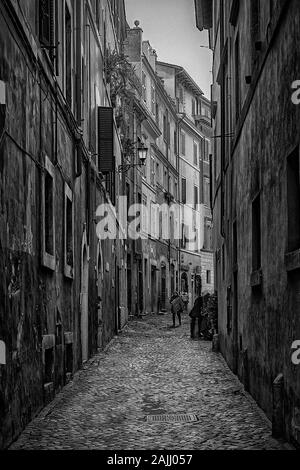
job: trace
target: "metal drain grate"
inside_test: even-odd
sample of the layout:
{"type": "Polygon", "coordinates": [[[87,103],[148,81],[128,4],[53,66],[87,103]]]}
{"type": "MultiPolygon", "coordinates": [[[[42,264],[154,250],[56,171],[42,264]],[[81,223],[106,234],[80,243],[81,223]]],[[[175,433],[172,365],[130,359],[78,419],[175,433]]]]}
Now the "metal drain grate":
{"type": "Polygon", "coordinates": [[[160,422],[177,423],[181,422],[183,423],[190,422],[194,422],[198,421],[198,419],[197,415],[193,414],[184,414],[170,415],[164,414],[166,415],[148,415],[147,418],[147,422],[160,422]]]}

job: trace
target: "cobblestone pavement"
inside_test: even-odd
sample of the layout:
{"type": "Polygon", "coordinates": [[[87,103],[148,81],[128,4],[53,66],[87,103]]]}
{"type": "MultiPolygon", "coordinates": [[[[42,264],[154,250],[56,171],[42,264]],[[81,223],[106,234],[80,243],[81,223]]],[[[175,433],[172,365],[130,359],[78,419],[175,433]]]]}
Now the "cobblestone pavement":
{"type": "Polygon", "coordinates": [[[131,321],[120,336],[114,339],[107,349],[87,364],[63,390],[26,429],[16,442],[12,445],[10,449],[39,449],[142,450],[169,450],[282,449],[283,445],[272,438],[269,424],[263,414],[244,391],[241,385],[229,370],[221,356],[211,352],[211,342],[193,341],[189,338],[189,318],[185,317],[181,328],[171,329],[172,319],[168,316],[150,316],[143,320],[131,321]],[[151,423],[146,421],[146,415],[196,413],[199,419],[196,423],[151,423]]]}

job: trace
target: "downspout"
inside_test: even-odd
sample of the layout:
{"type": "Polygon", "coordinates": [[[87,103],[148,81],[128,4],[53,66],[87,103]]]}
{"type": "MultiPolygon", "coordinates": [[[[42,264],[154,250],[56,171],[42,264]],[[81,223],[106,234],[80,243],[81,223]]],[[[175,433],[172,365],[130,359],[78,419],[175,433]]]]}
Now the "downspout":
{"type": "MultiPolygon", "coordinates": [[[[185,112],[180,119],[177,124],[177,154],[178,160],[177,158],[178,163],[179,187],[178,186],[179,195],[180,196],[181,189],[180,170],[180,124],[182,123],[186,116],[185,112]]],[[[179,240],[179,246],[178,253],[179,257],[178,264],[178,290],[181,291],[181,237],[179,240]]],[[[180,229],[180,233],[182,236],[182,227],[181,210],[180,213],[179,219],[180,229]]],[[[181,199],[179,196],[179,201],[181,199]]]]}

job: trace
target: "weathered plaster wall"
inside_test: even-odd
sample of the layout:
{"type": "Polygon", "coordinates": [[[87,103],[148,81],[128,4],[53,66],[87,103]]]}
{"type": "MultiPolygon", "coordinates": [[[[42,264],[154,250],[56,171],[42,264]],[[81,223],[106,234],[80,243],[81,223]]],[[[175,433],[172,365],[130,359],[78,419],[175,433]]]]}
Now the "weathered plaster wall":
{"type": "MultiPolygon", "coordinates": [[[[299,269],[288,275],[285,263],[285,254],[287,250],[287,157],[299,142],[300,108],[291,103],[291,83],[300,77],[300,53],[296,45],[300,40],[300,27],[299,4],[296,0],[290,2],[262,71],[243,129],[232,159],[233,175],[232,193],[229,170],[225,185],[228,190],[225,217],[232,223],[236,206],[238,251],[238,309],[237,334],[238,350],[234,345],[234,331],[227,332],[227,287],[233,284],[232,237],[225,239],[226,252],[225,279],[222,274],[222,255],[218,264],[219,318],[221,349],[232,368],[235,368],[235,355],[237,359],[237,372],[242,379],[247,381],[250,392],[271,419],[272,415],[272,384],[278,374],[284,373],[284,405],[286,434],[299,441],[299,432],[295,427],[299,426],[300,370],[291,363],[291,344],[300,337],[300,320],[298,308],[298,298],[300,274],[299,269]],[[261,290],[251,289],[252,257],[252,203],[257,174],[260,181],[261,199],[262,267],[263,280],[261,290]],[[248,364],[246,372],[242,355],[247,349],[248,364]],[[230,202],[232,198],[232,213],[230,202]]],[[[221,250],[220,201],[218,197],[214,210],[214,226],[216,247],[221,250]]],[[[240,13],[242,20],[240,26],[241,42],[247,47],[248,16],[240,13]]],[[[248,68],[248,56],[241,53],[241,71],[248,68]]]]}

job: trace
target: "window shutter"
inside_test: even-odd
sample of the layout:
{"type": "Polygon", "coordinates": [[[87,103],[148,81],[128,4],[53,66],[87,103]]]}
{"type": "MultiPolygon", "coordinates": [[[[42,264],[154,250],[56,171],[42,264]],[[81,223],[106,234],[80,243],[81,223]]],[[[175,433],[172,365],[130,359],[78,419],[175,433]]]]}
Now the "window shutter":
{"type": "Polygon", "coordinates": [[[182,179],[182,203],[185,204],[186,204],[186,190],[187,188],[186,183],[186,179],[182,179]]]}
{"type": "Polygon", "coordinates": [[[106,173],[113,172],[115,169],[113,137],[113,109],[110,107],[98,107],[98,133],[99,143],[98,147],[99,151],[98,160],[98,167],[100,172],[106,173]]]}
{"type": "Polygon", "coordinates": [[[39,33],[40,41],[43,45],[47,47],[51,46],[51,30],[54,31],[53,22],[53,0],[40,0],[39,20],[40,26],[39,33]]]}

